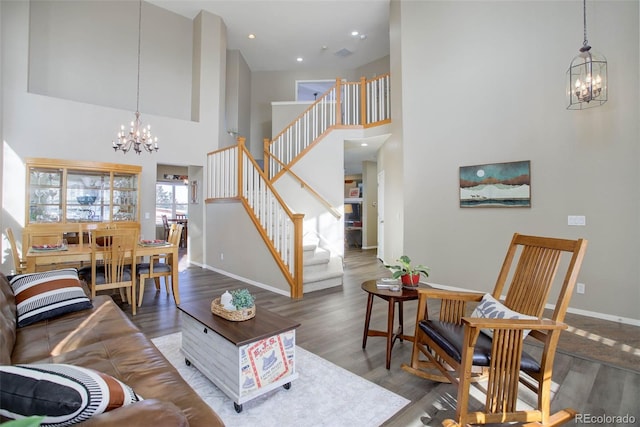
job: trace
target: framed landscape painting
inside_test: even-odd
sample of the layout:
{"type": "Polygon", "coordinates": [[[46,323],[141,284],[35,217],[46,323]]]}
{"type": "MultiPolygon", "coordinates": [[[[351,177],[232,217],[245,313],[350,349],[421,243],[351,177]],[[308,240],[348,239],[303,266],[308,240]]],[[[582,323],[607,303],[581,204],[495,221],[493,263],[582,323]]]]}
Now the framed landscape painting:
{"type": "Polygon", "coordinates": [[[499,163],[460,167],[460,207],[531,207],[530,161],[516,161],[518,162],[499,163]]]}

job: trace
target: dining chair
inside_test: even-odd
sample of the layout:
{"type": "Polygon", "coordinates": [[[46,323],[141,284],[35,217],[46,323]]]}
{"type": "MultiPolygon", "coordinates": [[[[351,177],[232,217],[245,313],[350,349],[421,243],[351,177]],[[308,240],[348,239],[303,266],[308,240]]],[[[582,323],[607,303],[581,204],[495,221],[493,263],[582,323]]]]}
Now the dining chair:
{"type": "Polygon", "coordinates": [[[6,228],[5,233],[10,245],[14,264],[14,269],[17,274],[21,274],[26,272],[27,265],[26,260],[22,258],[19,251],[11,228],[6,228]]]}
{"type": "MultiPolygon", "coordinates": [[[[23,251],[28,251],[32,248],[40,246],[51,245],[49,246],[60,245],[64,241],[68,243],[67,238],[72,237],[76,240],[82,233],[82,225],[79,223],[71,223],[67,224],[40,224],[37,226],[27,226],[23,231],[23,251]]],[[[83,264],[79,262],[63,262],[49,265],[40,265],[39,269],[78,268],[83,264]]],[[[81,239],[77,244],[81,247],[84,245],[81,239]]]]}
{"type": "Polygon", "coordinates": [[[167,241],[168,241],[169,238],[170,226],[168,219],[169,218],[165,215],[161,215],[164,231],[164,240],[167,241]]]}
{"type": "Polygon", "coordinates": [[[568,327],[563,322],[586,250],[587,241],[583,239],[573,240],[521,235],[516,233],[512,239],[492,294],[487,294],[429,288],[418,289],[419,294],[414,341],[410,365],[401,365],[404,370],[427,379],[457,384],[456,419],[447,419],[442,424],[447,427],[489,423],[528,422],[532,425],[559,425],[570,421],[577,413],[570,407],[551,414],[550,409],[553,363],[561,331],[568,327]],[[519,408],[519,387],[521,383],[537,396],[529,402],[534,409],[519,408]],[[523,341],[526,336],[538,341],[542,350],[541,357],[534,357],[523,351],[523,341]],[[475,402],[471,382],[487,380],[481,387],[485,395],[484,405],[475,402]],[[550,320],[542,318],[549,294],[557,295],[550,320]],[[474,302],[479,303],[469,315],[467,305],[474,302]],[[439,306],[439,313],[428,313],[429,305],[431,310],[439,306]],[[555,282],[560,289],[550,292],[555,282]],[[506,294],[504,302],[499,301],[504,290],[506,294]],[[556,274],[560,271],[564,273],[556,280],[556,274]]]}
{"type": "MultiPolygon", "coordinates": [[[[162,254],[150,257],[150,262],[146,263],[138,263],[136,269],[139,281],[138,285],[139,293],[137,301],[138,307],[142,304],[146,279],[154,279],[156,290],[159,291],[160,287],[160,278],[164,278],[165,286],[167,294],[173,291],[172,272],[172,254],[162,254]]],[[[167,243],[178,246],[183,226],[180,224],[172,224],[170,227],[169,237],[167,243]]]]}
{"type": "Polygon", "coordinates": [[[135,301],[136,293],[136,249],[138,242],[138,233],[136,229],[124,229],[110,228],[108,229],[96,229],[91,232],[91,272],[89,282],[92,298],[96,296],[97,291],[103,290],[118,289],[123,300],[131,305],[133,315],[137,314],[135,301]]]}

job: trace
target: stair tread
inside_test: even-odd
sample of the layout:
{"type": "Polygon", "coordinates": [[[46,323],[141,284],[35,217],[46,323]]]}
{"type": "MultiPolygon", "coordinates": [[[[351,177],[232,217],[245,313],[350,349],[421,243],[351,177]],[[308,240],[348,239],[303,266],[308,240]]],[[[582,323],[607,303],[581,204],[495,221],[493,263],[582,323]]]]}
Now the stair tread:
{"type": "Polygon", "coordinates": [[[306,266],[322,264],[328,263],[331,256],[330,252],[322,248],[317,248],[313,251],[306,251],[303,255],[303,265],[306,266]]]}
{"type": "Polygon", "coordinates": [[[336,256],[331,258],[327,264],[327,268],[322,270],[305,273],[303,281],[305,284],[343,276],[344,272],[342,263],[342,259],[336,256]]]}

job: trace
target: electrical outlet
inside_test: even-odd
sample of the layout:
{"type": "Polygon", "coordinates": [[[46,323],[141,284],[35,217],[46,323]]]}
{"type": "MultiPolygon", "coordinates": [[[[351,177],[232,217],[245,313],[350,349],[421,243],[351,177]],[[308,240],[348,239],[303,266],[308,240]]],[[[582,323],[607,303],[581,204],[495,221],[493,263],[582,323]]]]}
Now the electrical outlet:
{"type": "Polygon", "coordinates": [[[224,254],[222,253],[220,253],[220,260],[224,260],[224,254]]]}
{"type": "Polygon", "coordinates": [[[586,288],[584,283],[577,283],[577,287],[576,292],[579,294],[585,294],[585,288],[586,288]]]}

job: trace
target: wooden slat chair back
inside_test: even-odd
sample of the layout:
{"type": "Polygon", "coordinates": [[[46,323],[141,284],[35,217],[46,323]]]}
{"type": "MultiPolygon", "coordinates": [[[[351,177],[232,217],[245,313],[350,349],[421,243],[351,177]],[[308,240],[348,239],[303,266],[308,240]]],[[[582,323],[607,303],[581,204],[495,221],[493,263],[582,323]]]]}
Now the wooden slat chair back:
{"type": "Polygon", "coordinates": [[[163,225],[164,235],[164,240],[169,240],[170,225],[168,219],[167,215],[162,215],[161,217],[163,225]]]}
{"type": "MultiPolygon", "coordinates": [[[[30,225],[23,230],[23,248],[27,249],[34,245],[49,244],[54,244],[70,236],[76,237],[82,233],[82,225],[79,223],[71,223],[67,224],[44,224],[30,225]]],[[[82,242],[77,243],[82,245],[82,242]]]]}
{"type": "MultiPolygon", "coordinates": [[[[79,223],[70,223],[68,224],[39,224],[26,226],[23,232],[23,251],[27,251],[34,246],[51,245],[55,245],[59,244],[64,240],[76,239],[82,235],[82,225],[79,223]]],[[[74,267],[75,268],[81,267],[81,262],[66,262],[54,264],[44,265],[39,265],[37,269],[44,270],[57,269],[74,267]]],[[[81,246],[84,244],[81,241],[77,243],[81,246]]]]}
{"type": "Polygon", "coordinates": [[[26,260],[22,258],[18,249],[15,238],[13,232],[11,228],[5,228],[5,234],[11,248],[11,251],[14,264],[14,269],[16,274],[21,274],[26,272],[27,265],[26,260]]]}
{"type": "MultiPolygon", "coordinates": [[[[145,283],[146,279],[154,279],[156,290],[160,290],[160,278],[164,278],[165,286],[167,296],[173,290],[172,273],[172,264],[171,253],[164,255],[158,255],[152,256],[149,263],[138,263],[137,270],[139,281],[138,286],[139,290],[138,301],[138,307],[141,306],[144,294],[145,283]]],[[[169,231],[167,243],[178,246],[182,233],[183,226],[180,224],[171,224],[169,231]]]]}
{"type": "Polygon", "coordinates": [[[123,300],[129,302],[132,308],[132,314],[136,314],[135,296],[136,292],[136,265],[135,260],[138,241],[138,232],[134,229],[111,229],[98,229],[91,232],[91,267],[90,284],[92,298],[96,296],[97,291],[113,289],[119,289],[123,300]]]}
{"type": "Polygon", "coordinates": [[[514,234],[492,294],[499,301],[508,283],[504,305],[512,310],[525,315],[534,316],[535,320],[493,319],[469,317],[471,304],[482,300],[484,294],[434,289],[418,289],[419,295],[415,337],[410,365],[402,365],[406,371],[431,380],[456,383],[458,388],[455,420],[446,420],[442,425],[451,426],[505,422],[531,422],[535,425],[559,425],[571,420],[576,414],[570,407],[550,415],[552,368],[560,332],[567,327],[563,322],[586,250],[587,241],[583,239],[571,240],[514,234]],[[485,407],[483,411],[469,411],[471,382],[487,379],[485,407]],[[537,394],[537,408],[532,410],[517,410],[518,394],[520,382],[537,394]],[[533,358],[523,351],[524,330],[531,330],[529,337],[542,343],[543,351],[539,360],[533,358]],[[551,320],[541,319],[554,282],[560,286],[551,320]],[[437,320],[429,320],[428,300],[439,300],[440,312],[437,320]],[[494,334],[491,338],[480,331],[489,329],[494,334]],[[564,267],[564,274],[555,280],[560,267],[564,267]]]}

